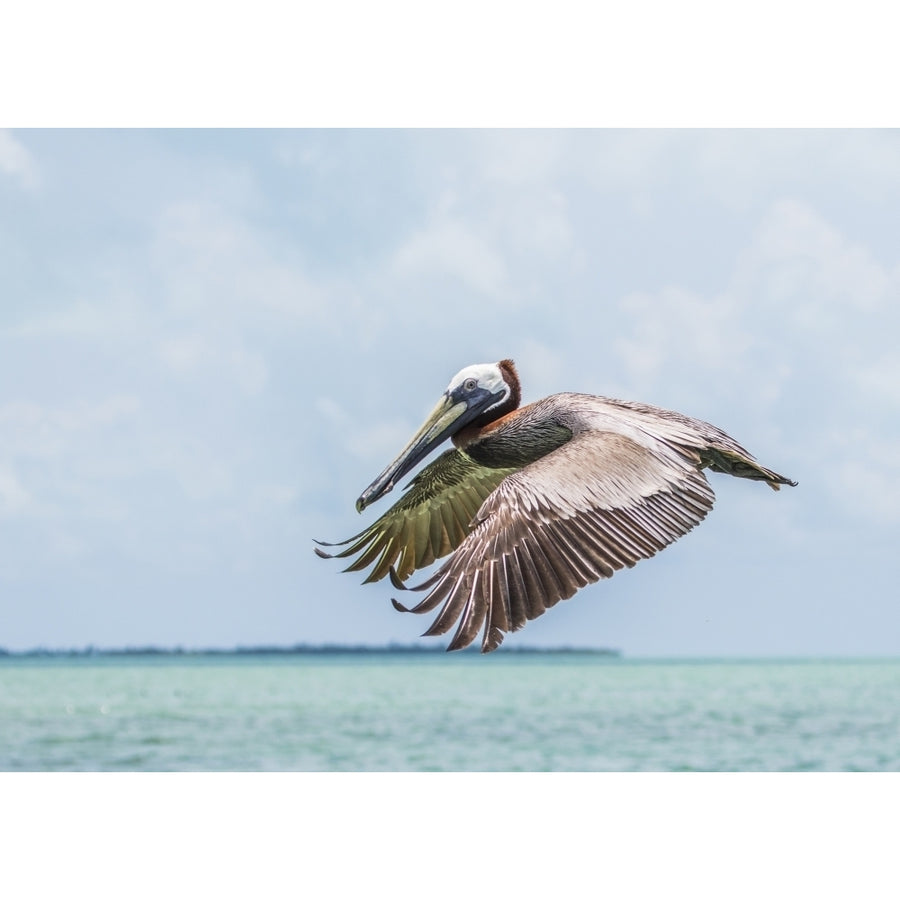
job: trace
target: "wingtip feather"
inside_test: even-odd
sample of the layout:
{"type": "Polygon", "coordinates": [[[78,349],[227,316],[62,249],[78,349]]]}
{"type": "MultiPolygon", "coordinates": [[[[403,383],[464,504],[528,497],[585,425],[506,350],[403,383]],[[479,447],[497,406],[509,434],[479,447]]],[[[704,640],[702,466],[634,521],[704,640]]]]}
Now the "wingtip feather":
{"type": "Polygon", "coordinates": [[[491,627],[483,640],[481,650],[482,654],[490,653],[497,649],[502,643],[505,636],[502,630],[496,627],[491,627]]]}
{"type": "Polygon", "coordinates": [[[398,590],[407,591],[408,589],[398,575],[393,565],[389,569],[389,579],[394,587],[398,590]]]}

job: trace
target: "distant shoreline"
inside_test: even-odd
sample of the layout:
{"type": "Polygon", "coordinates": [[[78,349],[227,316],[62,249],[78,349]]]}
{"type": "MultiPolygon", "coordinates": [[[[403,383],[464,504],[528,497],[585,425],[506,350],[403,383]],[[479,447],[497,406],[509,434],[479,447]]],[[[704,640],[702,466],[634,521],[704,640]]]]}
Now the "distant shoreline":
{"type": "MultiPolygon", "coordinates": [[[[264,645],[227,648],[185,648],[178,646],[171,648],[152,646],[113,648],[100,648],[89,646],[82,648],[53,649],[40,647],[26,650],[8,650],[0,647],[0,658],[85,658],[108,657],[157,657],[164,656],[187,657],[232,656],[283,656],[336,655],[439,654],[446,652],[444,646],[437,646],[390,644],[386,645],[296,644],[289,646],[264,645]]],[[[588,648],[564,646],[543,648],[537,647],[500,647],[494,652],[508,654],[531,655],[568,653],[620,657],[621,651],[609,648],[588,648]]],[[[480,653],[477,647],[457,652],[466,653],[480,653]]]]}

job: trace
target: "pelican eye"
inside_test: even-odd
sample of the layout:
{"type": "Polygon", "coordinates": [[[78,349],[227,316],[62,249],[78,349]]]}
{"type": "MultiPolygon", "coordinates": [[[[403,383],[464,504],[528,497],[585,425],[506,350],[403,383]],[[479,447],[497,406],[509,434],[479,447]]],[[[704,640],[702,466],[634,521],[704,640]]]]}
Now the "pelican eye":
{"type": "Polygon", "coordinates": [[[467,392],[471,392],[475,390],[477,386],[477,380],[473,378],[469,378],[463,383],[463,387],[467,392]]]}

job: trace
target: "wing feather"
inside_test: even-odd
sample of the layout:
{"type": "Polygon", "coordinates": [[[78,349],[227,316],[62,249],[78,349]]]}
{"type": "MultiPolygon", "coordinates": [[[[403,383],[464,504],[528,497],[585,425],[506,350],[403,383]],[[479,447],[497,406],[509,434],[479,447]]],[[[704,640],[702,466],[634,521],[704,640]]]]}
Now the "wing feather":
{"type": "Polygon", "coordinates": [[[490,627],[505,632],[511,630],[511,611],[509,587],[503,572],[505,565],[505,558],[490,560],[491,596],[489,605],[491,610],[490,627]]]}
{"type": "Polygon", "coordinates": [[[502,557],[503,567],[500,576],[504,581],[509,598],[510,612],[510,630],[518,630],[526,624],[529,618],[527,604],[528,590],[523,577],[523,570],[524,566],[511,556],[506,554],[502,557]]]}
{"type": "Polygon", "coordinates": [[[526,620],[531,620],[540,615],[543,610],[541,598],[544,591],[543,582],[532,557],[529,542],[525,539],[517,549],[516,555],[513,561],[513,567],[521,562],[521,571],[525,592],[523,598],[526,620]]]}
{"type": "Polygon", "coordinates": [[[491,468],[481,465],[459,450],[451,449],[439,456],[413,479],[402,498],[376,521],[354,537],[337,544],[318,542],[321,547],[344,547],[340,551],[331,553],[316,547],[316,554],[326,558],[354,558],[344,571],[360,571],[372,566],[365,583],[385,578],[393,568],[399,581],[404,581],[415,571],[425,567],[459,547],[471,530],[472,521],[480,507],[507,475],[515,472],[516,468],[491,468]]]}
{"type": "Polygon", "coordinates": [[[697,525],[711,509],[715,498],[702,472],[682,454],[673,453],[662,444],[657,452],[623,435],[610,432],[587,431],[574,436],[571,441],[505,478],[483,503],[469,533],[431,581],[431,591],[414,612],[443,606],[426,635],[444,634],[458,621],[457,630],[447,649],[458,649],[471,643],[483,625],[482,652],[497,648],[506,632],[516,630],[580,588],[652,556],[697,525]]]}

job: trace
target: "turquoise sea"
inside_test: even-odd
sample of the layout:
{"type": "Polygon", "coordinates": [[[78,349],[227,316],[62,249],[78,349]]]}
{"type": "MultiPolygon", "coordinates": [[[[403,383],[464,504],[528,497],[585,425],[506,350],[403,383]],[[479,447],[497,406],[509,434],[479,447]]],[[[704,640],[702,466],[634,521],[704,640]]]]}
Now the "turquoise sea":
{"type": "Polygon", "coordinates": [[[358,655],[91,657],[60,658],[8,657],[0,659],[0,771],[900,771],[900,660],[829,661],[644,661],[577,653],[500,653],[488,656],[443,653],[358,655]]]}

